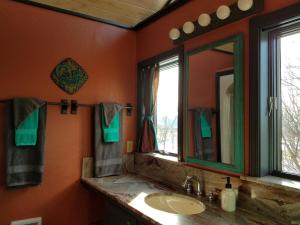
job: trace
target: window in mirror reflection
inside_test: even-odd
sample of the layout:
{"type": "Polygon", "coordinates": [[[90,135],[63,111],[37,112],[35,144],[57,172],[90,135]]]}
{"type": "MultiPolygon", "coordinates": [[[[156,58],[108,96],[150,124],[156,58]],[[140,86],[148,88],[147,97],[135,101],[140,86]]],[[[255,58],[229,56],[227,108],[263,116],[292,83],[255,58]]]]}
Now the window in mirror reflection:
{"type": "Polygon", "coordinates": [[[159,151],[163,151],[164,153],[178,155],[178,103],[179,71],[178,56],[168,59],[163,61],[159,63],[159,83],[157,95],[156,123],[157,137],[158,147],[159,151]]]}
{"type": "Polygon", "coordinates": [[[188,102],[189,116],[188,114],[189,137],[189,155],[195,159],[206,160],[216,162],[221,162],[227,164],[234,164],[234,77],[234,42],[228,43],[195,53],[189,57],[188,102]]]}

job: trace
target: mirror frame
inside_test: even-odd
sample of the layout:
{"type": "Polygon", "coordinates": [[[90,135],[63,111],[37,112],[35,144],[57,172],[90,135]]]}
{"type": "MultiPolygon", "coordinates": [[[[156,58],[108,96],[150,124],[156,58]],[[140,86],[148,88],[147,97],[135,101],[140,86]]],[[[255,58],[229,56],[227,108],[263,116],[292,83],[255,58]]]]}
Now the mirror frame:
{"type": "Polygon", "coordinates": [[[243,70],[244,55],[243,52],[243,35],[242,33],[232,36],[210,44],[190,50],[185,53],[185,60],[184,99],[185,103],[184,105],[185,139],[185,161],[188,163],[201,165],[201,166],[213,168],[219,170],[228,171],[240,174],[244,174],[244,107],[243,70]],[[213,48],[230,42],[234,42],[235,46],[234,51],[234,88],[235,92],[234,97],[234,105],[235,103],[234,111],[235,115],[234,122],[234,148],[235,160],[234,165],[231,165],[218,162],[215,162],[197,159],[189,156],[189,143],[188,139],[189,135],[188,118],[188,104],[189,72],[189,57],[196,54],[213,48]]]}

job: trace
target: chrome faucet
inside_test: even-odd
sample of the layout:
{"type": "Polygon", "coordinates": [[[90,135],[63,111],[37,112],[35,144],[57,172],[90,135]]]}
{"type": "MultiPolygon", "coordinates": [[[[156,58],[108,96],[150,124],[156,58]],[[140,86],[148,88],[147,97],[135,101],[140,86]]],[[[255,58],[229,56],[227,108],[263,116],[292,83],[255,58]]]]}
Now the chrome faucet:
{"type": "Polygon", "coordinates": [[[193,181],[197,182],[197,187],[195,191],[195,193],[197,196],[201,196],[202,194],[201,190],[200,181],[198,177],[194,176],[187,176],[182,186],[186,190],[187,194],[192,194],[193,190],[193,181]]]}

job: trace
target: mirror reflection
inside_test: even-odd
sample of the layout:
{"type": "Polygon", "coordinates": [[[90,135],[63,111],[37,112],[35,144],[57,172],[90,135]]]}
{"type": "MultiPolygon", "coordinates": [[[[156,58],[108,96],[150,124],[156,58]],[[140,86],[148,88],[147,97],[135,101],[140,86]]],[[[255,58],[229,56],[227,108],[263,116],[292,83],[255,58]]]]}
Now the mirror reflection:
{"type": "Polygon", "coordinates": [[[234,150],[234,60],[234,50],[235,46],[234,42],[228,42],[193,54],[188,57],[188,120],[189,138],[188,142],[189,156],[196,159],[205,160],[227,164],[234,164],[235,159],[234,150]]]}

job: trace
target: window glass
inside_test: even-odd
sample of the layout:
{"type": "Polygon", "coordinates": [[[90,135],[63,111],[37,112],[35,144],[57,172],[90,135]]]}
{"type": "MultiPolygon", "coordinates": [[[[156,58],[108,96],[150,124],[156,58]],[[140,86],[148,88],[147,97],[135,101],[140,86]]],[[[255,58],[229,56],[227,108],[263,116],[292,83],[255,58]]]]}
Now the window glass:
{"type": "Polygon", "coordinates": [[[282,172],[292,174],[300,175],[300,31],[280,38],[281,66],[281,132],[281,162],[282,172]]]}
{"type": "Polygon", "coordinates": [[[166,61],[160,63],[159,80],[159,84],[157,96],[157,111],[156,115],[157,135],[158,147],[160,151],[164,151],[165,153],[178,154],[178,85],[179,77],[178,56],[176,60],[173,64],[166,61]]]}

